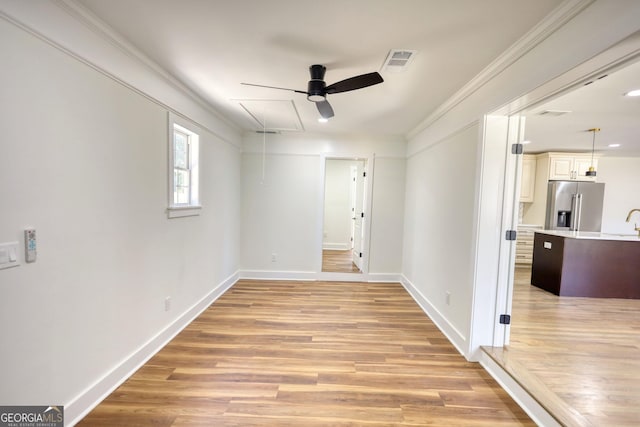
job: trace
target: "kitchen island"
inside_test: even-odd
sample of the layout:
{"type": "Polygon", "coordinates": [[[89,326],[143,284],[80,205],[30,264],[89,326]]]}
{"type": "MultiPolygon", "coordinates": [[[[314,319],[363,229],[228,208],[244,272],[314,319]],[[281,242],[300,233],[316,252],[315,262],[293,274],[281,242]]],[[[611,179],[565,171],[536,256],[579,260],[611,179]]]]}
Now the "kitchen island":
{"type": "Polygon", "coordinates": [[[590,232],[582,232],[550,230],[552,231],[537,231],[534,236],[534,245],[531,284],[559,296],[640,299],[640,238],[636,235],[625,235],[590,232]]]}

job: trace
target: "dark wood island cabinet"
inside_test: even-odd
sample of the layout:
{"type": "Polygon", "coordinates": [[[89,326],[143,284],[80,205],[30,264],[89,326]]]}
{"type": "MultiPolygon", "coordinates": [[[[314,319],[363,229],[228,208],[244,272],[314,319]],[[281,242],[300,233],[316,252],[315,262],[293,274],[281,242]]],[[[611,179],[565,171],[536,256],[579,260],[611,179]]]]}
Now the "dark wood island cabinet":
{"type": "Polygon", "coordinates": [[[531,284],[559,296],[640,299],[640,237],[629,235],[608,235],[603,233],[560,231],[535,232],[531,284]]]}

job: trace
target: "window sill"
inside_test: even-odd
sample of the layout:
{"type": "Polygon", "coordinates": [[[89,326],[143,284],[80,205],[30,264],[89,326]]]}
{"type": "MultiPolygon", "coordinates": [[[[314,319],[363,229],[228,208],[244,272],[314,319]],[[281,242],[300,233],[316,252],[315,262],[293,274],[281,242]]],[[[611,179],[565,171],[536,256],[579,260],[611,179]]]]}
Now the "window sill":
{"type": "Polygon", "coordinates": [[[174,218],[179,218],[183,217],[196,216],[200,215],[202,207],[194,205],[195,206],[175,206],[167,208],[167,214],[169,219],[174,218]]]}

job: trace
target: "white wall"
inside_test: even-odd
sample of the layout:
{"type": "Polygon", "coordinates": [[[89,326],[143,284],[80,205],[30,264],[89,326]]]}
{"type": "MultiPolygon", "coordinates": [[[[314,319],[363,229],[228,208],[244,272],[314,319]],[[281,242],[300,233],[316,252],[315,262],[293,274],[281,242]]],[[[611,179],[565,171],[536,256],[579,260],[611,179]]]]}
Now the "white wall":
{"type": "Polygon", "coordinates": [[[242,200],[243,204],[241,220],[242,226],[241,270],[262,271],[314,272],[316,267],[315,253],[322,243],[317,237],[317,225],[321,216],[319,201],[321,197],[321,156],[301,155],[266,155],[264,179],[262,181],[262,155],[253,153],[242,153],[242,200]]]}
{"type": "Polygon", "coordinates": [[[375,274],[396,274],[402,271],[404,223],[404,212],[405,182],[407,162],[404,158],[378,156],[375,160],[375,173],[373,187],[372,213],[371,218],[370,273],[375,274]]]}
{"type": "Polygon", "coordinates": [[[351,248],[351,232],[352,218],[354,214],[351,210],[353,201],[352,200],[353,184],[351,174],[351,167],[357,165],[358,161],[342,159],[327,159],[325,166],[324,211],[323,238],[323,249],[328,249],[347,250],[351,248]]]}
{"type": "Polygon", "coordinates": [[[242,158],[243,170],[242,252],[241,259],[242,270],[251,276],[305,278],[316,278],[321,266],[321,259],[324,199],[324,158],[338,157],[367,158],[375,152],[372,210],[369,272],[399,274],[401,266],[405,149],[405,142],[400,138],[379,138],[351,136],[334,136],[291,133],[275,135],[269,134],[266,139],[265,178],[262,184],[263,135],[249,134],[245,136],[242,158]],[[271,260],[276,253],[276,262],[271,260]]]}
{"type": "Polygon", "coordinates": [[[168,199],[168,166],[167,109],[8,22],[0,18],[0,50],[4,55],[0,75],[2,81],[0,159],[0,241],[21,241],[23,228],[36,227],[38,239],[38,260],[0,271],[0,368],[2,404],[65,404],[67,422],[78,416],[121,379],[185,321],[192,308],[231,282],[239,267],[240,205],[240,150],[201,128],[201,189],[202,215],[168,220],[166,210],[168,199]],[[165,297],[171,297],[171,310],[164,311],[165,297]]]}
{"type": "Polygon", "coordinates": [[[479,130],[477,124],[439,143],[411,156],[407,164],[403,265],[402,270],[406,279],[418,294],[418,299],[431,313],[439,313],[447,324],[439,326],[448,328],[450,338],[460,345],[467,339],[469,332],[472,295],[472,248],[476,181],[476,159],[479,130]],[[446,301],[446,292],[450,293],[450,305],[446,301]]]}
{"type": "Polygon", "coordinates": [[[621,158],[617,157],[601,157],[598,162],[597,176],[599,182],[605,183],[605,192],[602,223],[602,232],[620,234],[637,234],[634,224],[640,224],[640,217],[639,213],[634,213],[629,224],[625,220],[629,211],[635,208],[640,208],[640,165],[640,158],[636,157],[621,158]]]}

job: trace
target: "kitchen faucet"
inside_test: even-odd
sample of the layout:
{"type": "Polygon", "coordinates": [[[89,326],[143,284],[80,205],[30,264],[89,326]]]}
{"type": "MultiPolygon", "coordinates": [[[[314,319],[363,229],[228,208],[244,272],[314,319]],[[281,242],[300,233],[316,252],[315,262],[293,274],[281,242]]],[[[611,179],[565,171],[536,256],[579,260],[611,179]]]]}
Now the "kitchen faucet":
{"type": "MultiPolygon", "coordinates": [[[[630,222],[631,217],[634,212],[640,212],[640,209],[639,209],[635,208],[637,209],[632,209],[628,214],[627,219],[626,217],[626,222],[630,222]]],[[[638,233],[639,238],[640,236],[640,226],[639,228],[636,222],[635,225],[635,231],[639,232],[638,233]]]]}

